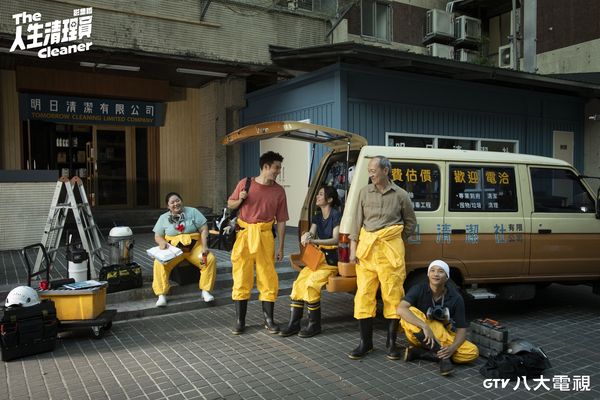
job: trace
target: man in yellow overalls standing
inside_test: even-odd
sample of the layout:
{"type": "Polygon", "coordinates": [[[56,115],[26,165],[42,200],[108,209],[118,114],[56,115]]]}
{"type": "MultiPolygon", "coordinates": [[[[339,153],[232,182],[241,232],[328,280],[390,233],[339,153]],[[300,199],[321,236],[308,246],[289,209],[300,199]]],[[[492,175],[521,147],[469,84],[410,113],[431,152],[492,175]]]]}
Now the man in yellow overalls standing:
{"type": "Polygon", "coordinates": [[[356,262],[357,288],[355,299],[354,317],[359,320],[361,343],[348,356],[353,359],[360,359],[373,349],[372,335],[373,319],[376,314],[376,293],[380,286],[384,306],[383,310],[384,316],[388,321],[387,348],[387,358],[394,360],[402,358],[403,354],[396,347],[396,342],[399,320],[396,310],[404,294],[403,284],[406,276],[403,239],[409,238],[416,226],[416,218],[411,200],[407,192],[390,181],[391,163],[385,156],[376,156],[368,163],[368,173],[371,183],[360,190],[356,218],[351,234],[350,262],[356,262]]]}
{"type": "Polygon", "coordinates": [[[279,333],[279,327],[274,321],[274,303],[278,294],[278,276],[275,270],[275,259],[280,262],[284,257],[285,222],[289,219],[285,192],[282,186],[275,182],[281,170],[283,158],[280,154],[270,151],[263,154],[259,159],[260,175],[252,179],[248,191],[245,190],[246,177],[240,181],[228,200],[228,208],[239,209],[237,222],[239,226],[231,255],[233,281],[232,296],[236,311],[236,323],[232,334],[241,334],[245,329],[245,318],[254,278],[254,265],[256,265],[256,283],[262,305],[265,327],[271,334],[279,333]],[[273,224],[277,224],[277,234],[279,238],[279,245],[275,255],[275,239],[273,233],[273,224]]]}

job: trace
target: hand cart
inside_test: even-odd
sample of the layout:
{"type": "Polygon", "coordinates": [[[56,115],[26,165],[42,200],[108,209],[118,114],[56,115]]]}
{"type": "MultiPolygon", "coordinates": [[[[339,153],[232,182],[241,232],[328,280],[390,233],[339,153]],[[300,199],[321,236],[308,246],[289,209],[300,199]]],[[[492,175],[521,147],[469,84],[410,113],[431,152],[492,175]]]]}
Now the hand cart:
{"type": "Polygon", "coordinates": [[[112,322],[118,310],[108,309],[99,314],[96,318],[83,320],[59,320],[59,332],[69,331],[82,329],[91,328],[94,339],[100,339],[108,331],[112,328],[112,322]]]}
{"type": "Polygon", "coordinates": [[[45,247],[40,243],[24,247],[22,253],[28,271],[28,285],[31,286],[32,278],[45,273],[46,278],[40,282],[39,295],[42,299],[50,299],[54,301],[59,322],[58,328],[60,332],[91,328],[94,338],[99,339],[112,327],[112,322],[117,312],[113,309],[106,310],[106,297],[107,283],[105,282],[100,286],[84,289],[70,289],[61,286],[74,280],[63,280],[50,281],[51,262],[45,247]],[[43,255],[45,267],[34,273],[27,251],[39,247],[43,255]]]}

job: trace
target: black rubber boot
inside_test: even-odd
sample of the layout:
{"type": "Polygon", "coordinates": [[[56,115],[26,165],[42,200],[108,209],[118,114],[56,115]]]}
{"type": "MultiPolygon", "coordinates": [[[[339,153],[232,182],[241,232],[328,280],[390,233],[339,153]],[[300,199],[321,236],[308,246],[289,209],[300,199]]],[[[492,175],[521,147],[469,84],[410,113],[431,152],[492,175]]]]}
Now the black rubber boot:
{"type": "Polygon", "coordinates": [[[440,349],[441,347],[438,342],[434,340],[434,343],[432,347],[426,344],[425,340],[425,336],[423,332],[421,331],[414,335],[416,339],[420,342],[423,348],[426,349],[430,350],[434,353],[437,353],[440,349]]]}
{"type": "Polygon", "coordinates": [[[292,300],[290,310],[290,319],[287,326],[280,331],[278,335],[285,337],[290,336],[296,334],[300,331],[300,324],[303,314],[304,302],[300,301],[292,300]]]}
{"type": "Polygon", "coordinates": [[[306,329],[300,330],[299,337],[305,338],[309,338],[321,333],[321,314],[320,301],[315,303],[308,303],[308,316],[309,322],[306,329]]]}
{"type": "MultiPolygon", "coordinates": [[[[437,357],[437,353],[441,348],[440,344],[435,341],[433,347],[429,351],[424,354],[428,358],[420,357],[429,360],[439,362],[440,373],[443,377],[451,374],[454,370],[452,361],[449,359],[441,359],[437,357]]],[[[414,335],[421,343],[426,350],[428,347],[424,342],[425,335],[422,331],[414,335]]]]}
{"type": "Polygon", "coordinates": [[[372,339],[373,333],[373,318],[367,318],[365,319],[360,319],[359,321],[360,333],[361,339],[358,347],[353,350],[348,356],[352,359],[360,359],[373,350],[373,343],[372,339]]]}
{"type": "Polygon", "coordinates": [[[398,360],[404,357],[403,356],[402,349],[397,347],[396,344],[397,335],[399,324],[399,319],[388,319],[388,332],[386,344],[386,347],[388,351],[386,357],[391,360],[398,360]]]}
{"type": "Polygon", "coordinates": [[[243,333],[245,329],[245,322],[247,307],[247,300],[238,300],[234,301],[236,314],[236,323],[234,328],[232,332],[235,336],[243,333]]]}
{"type": "Polygon", "coordinates": [[[405,349],[404,356],[404,361],[408,362],[415,360],[420,359],[428,361],[438,362],[439,359],[436,354],[431,351],[421,347],[410,346],[405,349]]]}
{"type": "Polygon", "coordinates": [[[262,301],[262,307],[264,319],[265,328],[267,329],[269,333],[274,334],[278,334],[280,330],[279,325],[274,322],[274,316],[273,318],[274,310],[274,302],[262,301]]]}
{"type": "Polygon", "coordinates": [[[439,364],[440,369],[440,373],[442,376],[446,376],[451,374],[454,370],[453,364],[451,360],[452,359],[440,359],[439,364]]]}

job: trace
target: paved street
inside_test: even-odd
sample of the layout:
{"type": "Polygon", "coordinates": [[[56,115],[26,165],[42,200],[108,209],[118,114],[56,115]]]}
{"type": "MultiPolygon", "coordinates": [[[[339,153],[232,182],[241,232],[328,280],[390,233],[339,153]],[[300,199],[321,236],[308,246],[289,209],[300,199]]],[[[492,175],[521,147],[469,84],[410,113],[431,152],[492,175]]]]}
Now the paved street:
{"type": "MultiPolygon", "coordinates": [[[[481,359],[471,366],[457,368],[453,377],[445,378],[438,375],[436,365],[426,362],[389,361],[385,357],[384,320],[377,320],[374,341],[376,350],[361,361],[350,360],[345,354],[358,344],[358,327],[352,316],[352,296],[345,294],[323,294],[324,333],[311,339],[285,338],[268,334],[260,325],[260,302],[250,302],[247,321],[249,327],[244,335],[234,337],[230,332],[235,312],[231,304],[187,312],[115,323],[110,334],[99,340],[92,340],[86,332],[68,335],[59,340],[56,351],[1,364],[0,380],[8,382],[0,387],[0,399],[233,399],[372,399],[484,398],[488,399],[567,398],[600,399],[600,349],[596,341],[600,334],[600,297],[593,295],[589,287],[552,285],[540,293],[534,302],[508,303],[489,301],[468,304],[469,318],[486,316],[498,319],[508,326],[512,337],[523,337],[543,347],[554,366],[545,375],[549,380],[550,391],[542,387],[534,391],[532,381],[528,392],[522,385],[515,391],[513,381],[506,389],[485,389],[478,370],[485,360],[481,359]],[[554,390],[552,379],[559,375],[588,375],[592,391],[580,392],[554,390]]],[[[277,301],[276,318],[281,324],[287,319],[289,299],[282,297],[277,301]]]]}

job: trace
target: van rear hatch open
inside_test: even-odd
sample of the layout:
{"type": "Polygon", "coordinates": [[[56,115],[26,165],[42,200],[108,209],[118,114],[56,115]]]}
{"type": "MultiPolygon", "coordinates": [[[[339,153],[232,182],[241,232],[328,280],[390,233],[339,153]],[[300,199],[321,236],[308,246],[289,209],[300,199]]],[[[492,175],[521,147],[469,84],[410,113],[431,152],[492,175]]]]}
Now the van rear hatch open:
{"type": "Polygon", "coordinates": [[[222,140],[222,144],[227,145],[274,138],[285,138],[318,144],[322,144],[334,150],[340,151],[349,148],[359,148],[367,144],[367,140],[363,137],[349,132],[319,125],[301,122],[291,121],[280,121],[276,122],[267,122],[245,126],[226,135],[222,140]]]}
{"type": "Polygon", "coordinates": [[[308,230],[314,202],[319,185],[323,179],[322,174],[326,172],[326,166],[331,163],[334,159],[344,164],[342,181],[344,193],[348,192],[348,170],[350,161],[354,162],[359,150],[368,144],[367,139],[359,135],[329,127],[297,121],[276,121],[255,124],[246,126],[230,133],[223,138],[221,144],[228,145],[277,138],[283,138],[312,143],[311,159],[310,163],[311,169],[308,176],[313,176],[312,170],[315,153],[315,144],[321,144],[327,146],[331,151],[322,158],[304,202],[299,223],[299,235],[302,230],[308,230]],[[357,153],[351,161],[351,153],[357,153]]]}

